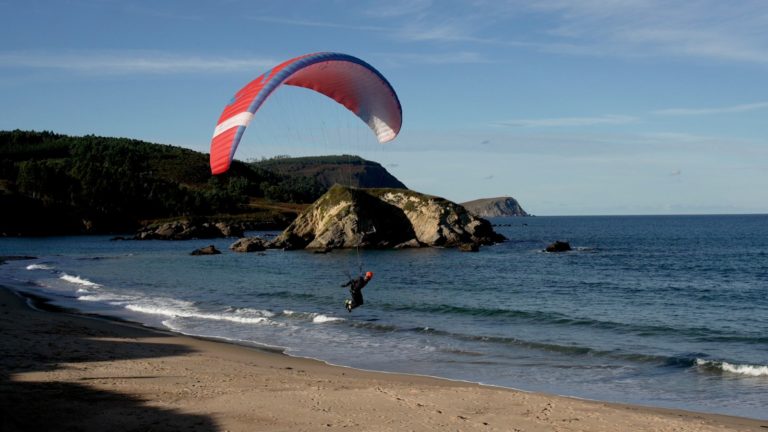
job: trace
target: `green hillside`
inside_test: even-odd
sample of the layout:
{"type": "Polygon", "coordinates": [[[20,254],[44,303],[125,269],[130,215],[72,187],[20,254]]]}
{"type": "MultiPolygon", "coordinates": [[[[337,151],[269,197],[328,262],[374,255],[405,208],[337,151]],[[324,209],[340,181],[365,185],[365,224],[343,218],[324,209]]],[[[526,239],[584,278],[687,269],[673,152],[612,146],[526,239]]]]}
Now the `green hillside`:
{"type": "Polygon", "coordinates": [[[0,203],[4,211],[0,215],[0,234],[46,234],[84,232],[104,232],[132,230],[144,221],[164,218],[225,216],[258,222],[272,220],[283,212],[274,208],[251,204],[273,199],[298,203],[309,203],[322,193],[321,187],[313,183],[304,185],[292,178],[238,162],[234,162],[228,174],[214,177],[210,174],[208,155],[174,146],[154,144],[133,139],[90,136],[74,137],[47,132],[16,131],[0,131],[0,203]]]}
{"type": "MultiPolygon", "coordinates": [[[[134,139],[102,137],[90,135],[78,137],[46,132],[16,131],[0,131],[0,226],[0,235],[11,235],[127,232],[154,220],[181,218],[197,218],[240,221],[255,226],[283,227],[288,224],[305,205],[312,202],[329,188],[321,179],[326,180],[345,170],[343,160],[333,157],[278,159],[251,164],[234,161],[227,174],[216,176],[210,174],[208,155],[180,147],[150,143],[134,139]],[[298,169],[300,160],[307,168],[298,169]],[[293,161],[291,167],[280,162],[293,161]],[[324,169],[334,172],[326,176],[324,169]]],[[[378,164],[355,157],[344,156],[349,166],[345,172],[355,172],[366,167],[383,170],[382,178],[392,177],[378,164]]]]}
{"type": "Polygon", "coordinates": [[[293,158],[284,156],[253,162],[251,166],[264,169],[296,178],[307,177],[314,179],[327,190],[335,184],[359,188],[387,188],[406,189],[408,188],[378,163],[366,160],[357,156],[347,155],[300,157],[293,158]]]}

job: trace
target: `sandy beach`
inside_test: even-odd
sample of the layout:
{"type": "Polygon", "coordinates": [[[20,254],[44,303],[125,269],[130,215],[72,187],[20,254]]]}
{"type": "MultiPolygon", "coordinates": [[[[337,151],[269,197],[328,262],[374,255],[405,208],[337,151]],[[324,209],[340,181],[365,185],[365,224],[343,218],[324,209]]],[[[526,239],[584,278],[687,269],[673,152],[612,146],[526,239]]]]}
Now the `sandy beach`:
{"type": "Polygon", "coordinates": [[[768,431],[768,422],[735,417],[598,402],[510,390],[432,378],[354,370],[261,349],[179,335],[122,322],[52,310],[32,309],[33,301],[6,289],[0,289],[0,396],[0,431],[82,430],[95,431],[113,430],[268,431],[455,431],[768,431]]]}

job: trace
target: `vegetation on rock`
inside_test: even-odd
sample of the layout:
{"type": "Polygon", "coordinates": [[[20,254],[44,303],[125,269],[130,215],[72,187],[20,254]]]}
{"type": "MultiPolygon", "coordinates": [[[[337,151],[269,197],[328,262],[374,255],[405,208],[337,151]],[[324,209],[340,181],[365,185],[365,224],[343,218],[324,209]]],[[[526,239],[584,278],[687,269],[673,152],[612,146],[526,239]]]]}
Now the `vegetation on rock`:
{"type": "Polygon", "coordinates": [[[347,155],[329,155],[331,156],[297,157],[280,156],[251,163],[253,166],[298,179],[303,183],[310,184],[313,180],[322,190],[318,196],[327,190],[335,184],[351,187],[362,188],[389,188],[406,189],[405,185],[392,175],[378,163],[366,160],[357,156],[347,155]]]}
{"type": "Polygon", "coordinates": [[[460,204],[473,213],[481,217],[517,216],[530,216],[520,205],[517,200],[511,197],[499,197],[495,198],[490,198],[478,199],[460,204]]]}
{"type": "MultiPolygon", "coordinates": [[[[227,174],[211,176],[207,154],[169,145],[155,144],[133,139],[101,137],[92,135],[76,137],[53,133],[15,130],[0,132],[0,207],[11,210],[0,212],[0,235],[63,234],[131,231],[152,221],[191,218],[241,223],[248,228],[258,227],[283,228],[306,206],[324,193],[328,189],[312,177],[278,172],[262,166],[235,161],[227,174]]],[[[313,158],[303,158],[309,164],[313,158]]]]}
{"type": "Polygon", "coordinates": [[[364,248],[391,248],[433,246],[456,247],[465,244],[490,244],[504,240],[504,237],[494,232],[489,222],[471,214],[459,205],[442,198],[422,194],[410,190],[392,189],[357,189],[336,185],[307,209],[273,242],[272,247],[295,249],[309,248],[318,249],[359,247],[364,248]]]}

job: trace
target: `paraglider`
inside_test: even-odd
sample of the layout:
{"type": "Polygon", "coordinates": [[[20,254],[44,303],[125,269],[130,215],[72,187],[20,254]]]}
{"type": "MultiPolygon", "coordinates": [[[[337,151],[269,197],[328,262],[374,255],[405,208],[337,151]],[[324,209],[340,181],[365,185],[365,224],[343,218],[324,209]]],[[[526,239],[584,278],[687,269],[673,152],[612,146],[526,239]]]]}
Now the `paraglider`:
{"type": "MultiPolygon", "coordinates": [[[[210,153],[210,167],[213,175],[225,173],[229,169],[240,141],[246,129],[270,95],[283,85],[307,88],[334,100],[359,117],[371,130],[381,144],[394,139],[400,131],[402,123],[402,109],[395,91],[385,77],[365,61],[347,54],[322,52],[300,56],[281,63],[258,77],[239,90],[225,107],[216,125],[211,142],[210,153]]],[[[354,308],[363,304],[361,291],[374,275],[368,271],[364,276],[349,281],[344,286],[349,286],[352,297],[344,303],[349,313],[354,308]]],[[[359,261],[359,246],[357,252],[359,261]]]]}
{"type": "Polygon", "coordinates": [[[373,272],[367,271],[364,276],[362,275],[356,278],[352,278],[346,283],[341,285],[341,287],[345,287],[349,286],[351,297],[350,299],[345,300],[345,306],[349,313],[355,308],[365,303],[364,302],[362,294],[362,290],[373,277],[373,272]]]}
{"type": "Polygon", "coordinates": [[[352,112],[368,125],[381,144],[393,140],[399,132],[402,124],[402,109],[395,91],[383,75],[363,60],[346,54],[327,52],[320,52],[301,56],[284,62],[256,78],[238,91],[223,111],[217,123],[211,143],[210,164],[212,175],[221,174],[229,169],[239,143],[248,125],[269,96],[283,84],[311,89],[334,100],[352,112]]]}

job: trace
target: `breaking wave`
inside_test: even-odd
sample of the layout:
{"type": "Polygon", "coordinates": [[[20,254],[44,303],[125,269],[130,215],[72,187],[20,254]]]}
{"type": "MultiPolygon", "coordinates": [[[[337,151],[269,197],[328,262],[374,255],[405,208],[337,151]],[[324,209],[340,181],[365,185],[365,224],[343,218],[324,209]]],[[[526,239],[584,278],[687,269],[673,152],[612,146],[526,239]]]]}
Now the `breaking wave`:
{"type": "Polygon", "coordinates": [[[61,273],[63,274],[59,277],[60,279],[70,283],[84,286],[93,288],[97,288],[102,286],[98,284],[91,281],[87,279],[76,276],[70,275],[66,273],[61,273]]]}
{"type": "Polygon", "coordinates": [[[32,264],[27,266],[26,265],[26,270],[51,270],[55,269],[51,266],[46,264],[32,264]]]}
{"type": "Polygon", "coordinates": [[[733,364],[725,362],[699,359],[697,357],[696,361],[696,365],[705,369],[731,373],[741,375],[756,377],[768,377],[768,366],[760,365],[738,364],[733,364]]]}
{"type": "Polygon", "coordinates": [[[221,312],[210,312],[202,311],[196,307],[190,302],[171,299],[153,299],[155,300],[128,304],[124,307],[130,311],[173,318],[192,318],[217,321],[225,321],[243,324],[270,324],[269,317],[275,315],[268,311],[245,308],[230,308],[221,312]]]}
{"type": "Polygon", "coordinates": [[[324,314],[309,312],[298,312],[290,310],[284,310],[282,314],[286,317],[294,319],[301,320],[310,321],[315,324],[319,324],[333,322],[346,321],[346,319],[340,317],[336,317],[330,316],[324,314]]]}
{"type": "Polygon", "coordinates": [[[327,316],[322,314],[318,314],[312,318],[312,322],[315,323],[324,323],[331,322],[344,321],[344,319],[339,317],[337,317],[327,316]]]}

